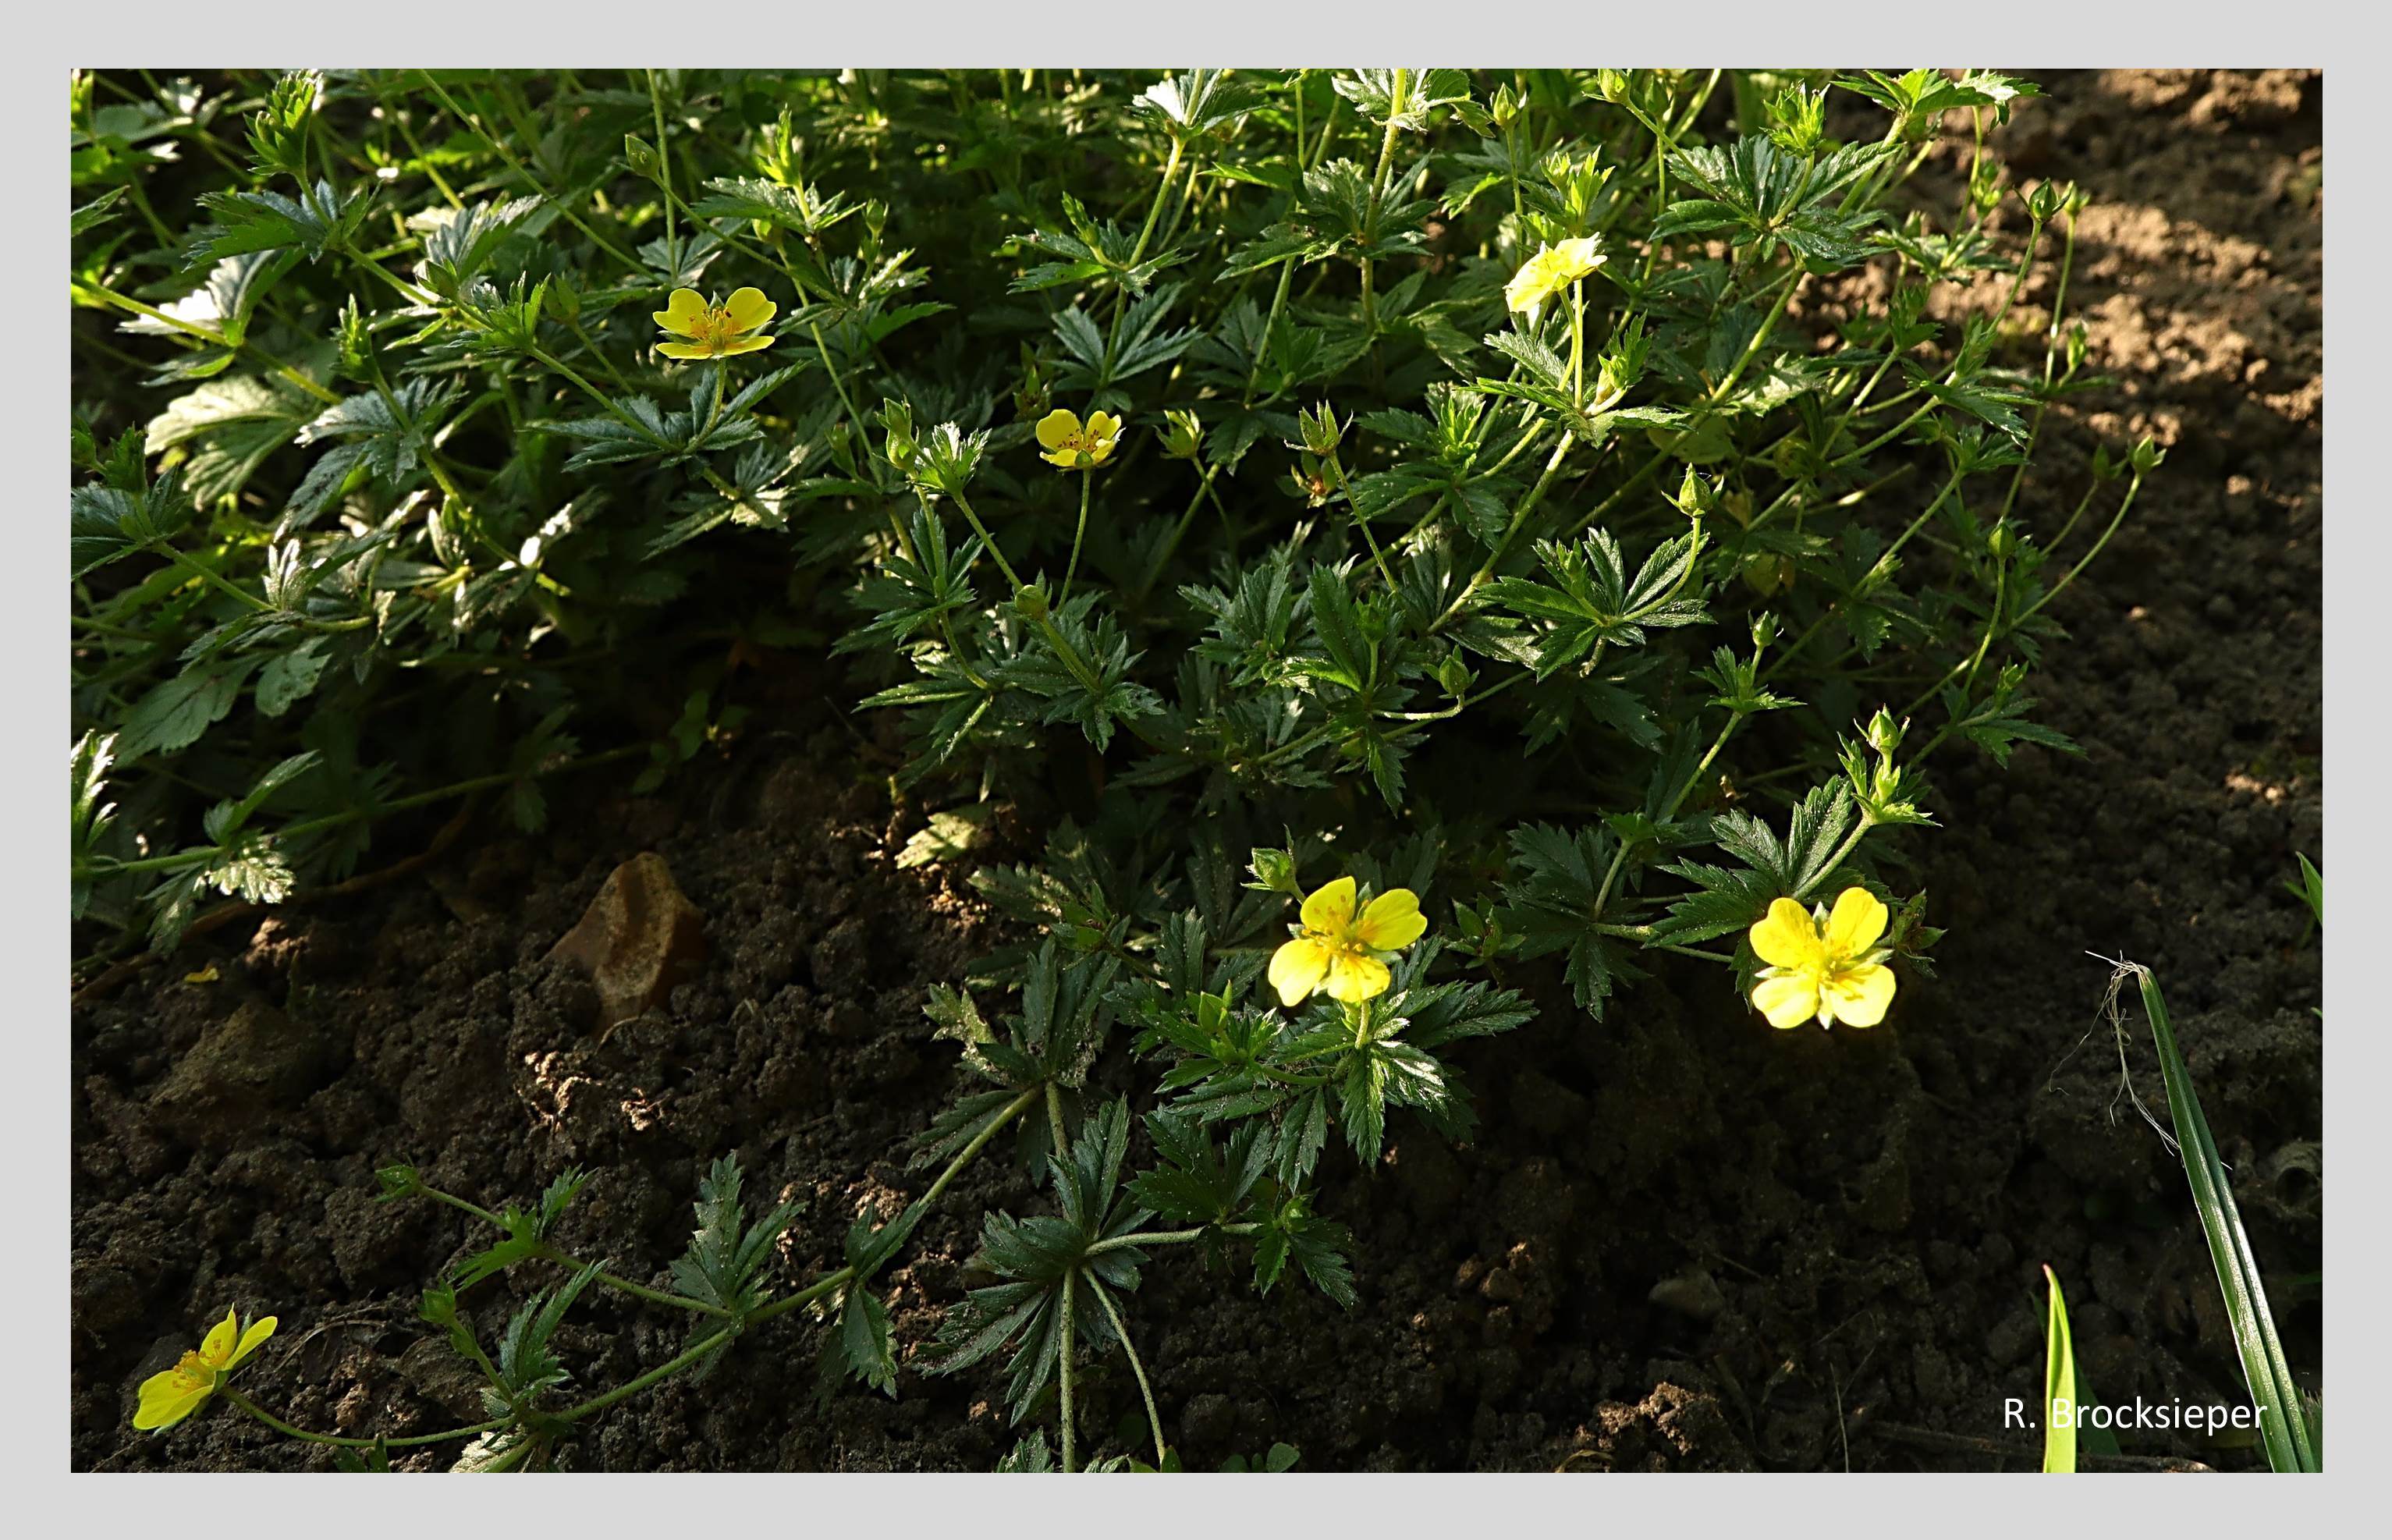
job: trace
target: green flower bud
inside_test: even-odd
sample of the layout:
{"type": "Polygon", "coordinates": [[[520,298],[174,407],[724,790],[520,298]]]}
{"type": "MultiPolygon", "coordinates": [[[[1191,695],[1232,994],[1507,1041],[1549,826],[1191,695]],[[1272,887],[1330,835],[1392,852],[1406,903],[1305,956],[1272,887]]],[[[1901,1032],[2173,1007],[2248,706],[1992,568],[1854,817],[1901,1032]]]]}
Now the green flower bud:
{"type": "Polygon", "coordinates": [[[1295,874],[1295,864],[1290,850],[1269,848],[1253,848],[1250,857],[1250,869],[1255,880],[1245,886],[1257,890],[1279,892],[1301,898],[1302,890],[1295,874]]]}
{"type": "Polygon", "coordinates": [[[653,179],[657,177],[661,169],[661,162],[655,149],[635,135],[625,136],[625,158],[630,169],[634,175],[653,179]]]}
{"type": "Polygon", "coordinates": [[[890,464],[902,472],[910,472],[918,458],[918,446],[915,436],[910,406],[884,398],[880,417],[886,433],[885,454],[890,464]]]}
{"type": "Polygon", "coordinates": [[[1890,757],[1900,744],[1907,728],[1907,718],[1897,723],[1887,709],[1880,705],[1865,730],[1866,739],[1871,747],[1881,756],[1890,757]]]}
{"type": "Polygon", "coordinates": [[[1034,623],[1045,620],[1049,613],[1049,603],[1043,588],[1034,583],[1023,587],[1016,596],[1015,605],[1024,617],[1034,623]]]}
{"type": "Polygon", "coordinates": [[[1309,411],[1300,409],[1298,416],[1303,448],[1324,459],[1335,453],[1342,440],[1346,425],[1339,421],[1332,407],[1324,402],[1317,409],[1309,411]]]}
{"type": "Polygon", "coordinates": [[[1691,464],[1685,470],[1680,487],[1673,500],[1680,511],[1689,519],[1698,521],[1717,506],[1717,488],[1699,475],[1691,464]]]}
{"type": "Polygon", "coordinates": [[[1165,412],[1165,425],[1156,431],[1166,458],[1193,460],[1196,457],[1203,440],[1204,428],[1192,410],[1173,408],[1165,412]]]}

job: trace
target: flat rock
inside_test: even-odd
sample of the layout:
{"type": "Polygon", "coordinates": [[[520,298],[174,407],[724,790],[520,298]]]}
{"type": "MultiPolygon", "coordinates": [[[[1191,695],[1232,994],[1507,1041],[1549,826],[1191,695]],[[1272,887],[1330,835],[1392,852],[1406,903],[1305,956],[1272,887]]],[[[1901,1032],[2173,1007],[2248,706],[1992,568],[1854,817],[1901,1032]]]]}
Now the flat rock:
{"type": "Polygon", "coordinates": [[[548,959],[569,964],[590,977],[596,996],[598,1027],[611,1027],[664,1003],[673,987],[692,977],[707,954],[703,914],[679,889],[665,860],[655,852],[642,852],[614,870],[579,921],[549,951],[548,959]]]}
{"type": "Polygon", "coordinates": [[[336,1047],[326,1036],[294,1021],[264,1001],[251,1000],[212,1028],[176,1063],[150,1099],[150,1111],[159,1124],[189,1141],[227,1123],[250,1121],[268,1112],[295,1106],[338,1068],[336,1047]]]}
{"type": "Polygon", "coordinates": [[[1727,1306],[1723,1292],[1707,1270],[1696,1269],[1674,1277],[1665,1279],[1655,1285],[1648,1294],[1648,1302],[1700,1321],[1710,1321],[1718,1316],[1727,1306]]]}

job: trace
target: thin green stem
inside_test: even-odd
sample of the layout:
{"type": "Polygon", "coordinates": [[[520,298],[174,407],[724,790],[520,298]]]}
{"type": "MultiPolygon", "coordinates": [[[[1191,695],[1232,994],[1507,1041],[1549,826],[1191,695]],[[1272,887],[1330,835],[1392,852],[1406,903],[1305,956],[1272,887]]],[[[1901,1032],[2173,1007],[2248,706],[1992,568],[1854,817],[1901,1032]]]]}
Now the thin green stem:
{"type": "Polygon", "coordinates": [[[1121,1314],[1099,1280],[1092,1275],[1088,1278],[1091,1290],[1104,1310],[1129,1363],[1141,1393],[1154,1443],[1157,1467],[1161,1467],[1167,1458],[1167,1450],[1155,1401],[1148,1378],[1121,1314]]]}
{"type": "Polygon", "coordinates": [[[1079,1276],[1076,1265],[1066,1272],[1061,1290],[1060,1366],[1060,1403],[1061,1465],[1064,1473],[1077,1473],[1078,1468],[1075,1456],[1075,1432],[1073,1365],[1076,1355],[1074,1304],[1079,1276]]]}
{"type": "Polygon", "coordinates": [[[210,344],[246,354],[314,398],[327,404],[338,404],[341,396],[246,339],[237,346],[224,334],[160,310],[96,282],[81,282],[77,286],[81,291],[90,293],[117,307],[161,323],[210,344]]]}
{"type": "Polygon", "coordinates": [[[2142,481],[2142,472],[2135,473],[2113,518],[2084,557],[2048,590],[2020,614],[2010,629],[2014,630],[2049,603],[2092,563],[2123,523],[2138,494],[2142,481]]]}
{"type": "Polygon", "coordinates": [[[348,1448],[409,1447],[475,1436],[505,1427],[516,1420],[511,1416],[435,1433],[375,1439],[326,1434],[301,1429],[266,1412],[242,1393],[228,1385],[220,1385],[217,1392],[241,1411],[274,1430],[304,1442],[348,1448]]]}
{"type": "Polygon", "coordinates": [[[1078,516],[1066,572],[1058,601],[1058,605],[1068,604],[1086,527],[1092,492],[1093,470],[1083,470],[1079,472],[1082,489],[1078,516]]]}

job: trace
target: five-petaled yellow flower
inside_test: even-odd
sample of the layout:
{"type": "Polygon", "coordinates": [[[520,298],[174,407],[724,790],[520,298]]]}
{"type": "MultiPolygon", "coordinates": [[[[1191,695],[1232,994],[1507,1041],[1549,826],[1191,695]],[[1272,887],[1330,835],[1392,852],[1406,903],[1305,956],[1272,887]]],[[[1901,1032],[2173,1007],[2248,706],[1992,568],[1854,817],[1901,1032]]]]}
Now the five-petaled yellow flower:
{"type": "Polygon", "coordinates": [[[1748,933],[1752,949],[1768,966],[1762,970],[1749,998],[1774,1028],[1790,1029],[1814,1017],[1823,1028],[1840,1021],[1861,1028],[1879,1024],[1896,990],[1895,975],[1885,964],[1891,950],[1876,946],[1890,922],[1888,907],[1865,888],[1852,886],[1840,894],[1831,912],[1823,904],[1812,914],[1794,899],[1780,897],[1748,933]]]}
{"type": "Polygon", "coordinates": [[[186,1352],[176,1365],[149,1378],[141,1386],[133,1428],[145,1430],[160,1430],[182,1420],[202,1406],[230,1374],[273,1335],[279,1319],[271,1315],[256,1319],[242,1329],[236,1310],[228,1310],[227,1317],[209,1331],[198,1352],[186,1352]]]}
{"type": "Polygon", "coordinates": [[[1597,239],[1589,235],[1544,246],[1521,266],[1504,289],[1507,307],[1514,312],[1536,313],[1543,302],[1600,267],[1607,258],[1599,251],[1597,239]]]}
{"type": "Polygon", "coordinates": [[[664,330],[688,341],[659,343],[659,350],[669,357],[686,359],[719,358],[760,350],[772,344],[774,337],[755,334],[774,317],[777,307],[759,289],[745,286],[734,291],[723,304],[712,307],[696,290],[677,289],[671,292],[667,310],[652,313],[653,319],[664,330]]]}
{"type": "Polygon", "coordinates": [[[1350,875],[1334,880],[1311,893],[1301,905],[1301,931],[1273,953],[1268,978],[1286,1006],[1294,1006],[1320,988],[1339,1001],[1360,1003],[1388,990],[1392,974],[1381,956],[1410,945],[1425,932],[1426,922],[1412,890],[1399,887],[1379,895],[1358,912],[1357,884],[1350,875]]]}
{"type": "Polygon", "coordinates": [[[1115,446],[1122,424],[1112,414],[1102,411],[1092,412],[1085,426],[1073,412],[1058,407],[1036,423],[1035,435],[1045,453],[1042,458],[1066,471],[1089,469],[1105,461],[1115,446]]]}

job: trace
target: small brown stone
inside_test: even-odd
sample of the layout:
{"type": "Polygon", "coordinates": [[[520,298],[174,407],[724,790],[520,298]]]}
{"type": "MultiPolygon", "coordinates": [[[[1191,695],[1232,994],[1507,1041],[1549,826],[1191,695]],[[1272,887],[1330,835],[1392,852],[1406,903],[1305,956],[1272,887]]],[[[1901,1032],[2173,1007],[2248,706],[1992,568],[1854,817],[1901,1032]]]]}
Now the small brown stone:
{"type": "Polygon", "coordinates": [[[598,1003],[598,1027],[610,1027],[663,1003],[675,986],[690,977],[708,954],[701,912],[680,891],[663,857],[644,851],[614,871],[578,922],[550,950],[549,960],[568,963],[590,976],[598,1003]]]}
{"type": "Polygon", "coordinates": [[[1696,1267],[1678,1276],[1665,1279],[1655,1285],[1648,1294],[1648,1302],[1700,1321],[1714,1320],[1727,1306],[1722,1290],[1708,1271],[1696,1267]]]}

